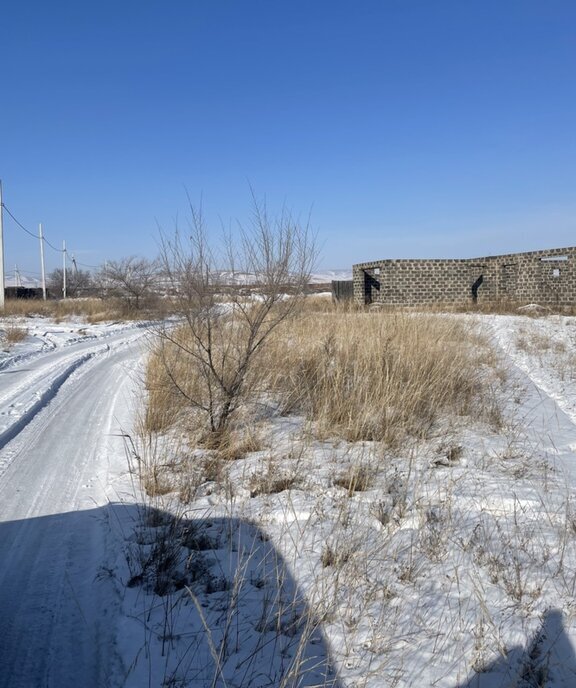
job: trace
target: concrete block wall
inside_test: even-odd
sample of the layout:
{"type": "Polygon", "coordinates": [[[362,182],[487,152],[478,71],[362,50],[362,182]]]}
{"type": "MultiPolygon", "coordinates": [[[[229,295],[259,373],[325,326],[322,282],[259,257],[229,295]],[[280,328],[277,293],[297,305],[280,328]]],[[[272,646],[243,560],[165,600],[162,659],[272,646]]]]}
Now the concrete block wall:
{"type": "Polygon", "coordinates": [[[469,259],[387,259],[353,265],[354,298],[359,304],[376,303],[391,305],[424,306],[437,304],[456,305],[475,302],[488,304],[506,301],[521,303],[533,302],[545,305],[576,305],[576,246],[546,250],[469,259]]]}

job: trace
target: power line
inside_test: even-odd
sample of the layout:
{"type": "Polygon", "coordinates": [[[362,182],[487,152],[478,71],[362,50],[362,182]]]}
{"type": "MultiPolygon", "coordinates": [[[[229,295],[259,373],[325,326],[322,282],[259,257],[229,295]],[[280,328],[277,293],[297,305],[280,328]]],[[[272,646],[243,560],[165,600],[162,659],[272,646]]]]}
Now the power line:
{"type": "Polygon", "coordinates": [[[74,261],[78,266],[94,269],[99,269],[101,266],[85,264],[76,260],[74,261]]]}
{"type": "MultiPolygon", "coordinates": [[[[39,236],[30,231],[14,216],[5,203],[1,204],[8,214],[17,225],[25,232],[36,240],[37,240],[39,236]]],[[[44,235],[43,240],[49,247],[58,252],[62,254],[63,250],[57,248],[47,240],[44,235]]]]}
{"type": "Polygon", "coordinates": [[[44,242],[51,248],[56,251],[60,253],[64,252],[63,251],[63,249],[60,249],[56,247],[52,244],[44,237],[43,238],[44,242]]]}
{"type": "Polygon", "coordinates": [[[29,235],[35,239],[38,239],[37,235],[29,231],[25,226],[20,223],[17,219],[11,212],[7,206],[3,202],[3,207],[15,223],[29,235]]]}
{"type": "MultiPolygon", "coordinates": [[[[35,234],[26,228],[13,214],[6,205],[7,204],[3,203],[3,207],[15,223],[25,232],[34,239],[38,239],[38,235],[35,234]]],[[[55,251],[59,253],[65,252],[63,250],[54,246],[43,234],[42,239],[45,243],[47,245],[55,251]]],[[[95,265],[85,264],[78,261],[73,261],[78,265],[86,268],[95,269],[99,269],[100,265],[95,265]]],[[[71,253],[68,250],[67,253],[71,253]]]]}

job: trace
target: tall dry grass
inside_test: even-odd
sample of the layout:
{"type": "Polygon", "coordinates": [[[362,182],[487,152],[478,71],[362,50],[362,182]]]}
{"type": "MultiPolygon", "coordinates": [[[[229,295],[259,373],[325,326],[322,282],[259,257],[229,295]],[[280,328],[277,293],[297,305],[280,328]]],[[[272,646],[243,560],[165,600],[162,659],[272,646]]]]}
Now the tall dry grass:
{"type": "Polygon", "coordinates": [[[84,317],[90,322],[99,322],[118,319],[140,319],[149,315],[163,315],[163,302],[155,303],[153,312],[133,310],[127,307],[125,302],[120,299],[112,298],[101,299],[97,298],[70,298],[66,299],[49,299],[45,301],[38,299],[6,299],[3,316],[30,317],[39,316],[53,318],[57,320],[61,320],[71,316],[84,317]],[[161,307],[159,312],[157,306],[161,307]]]}
{"type": "MultiPolygon", "coordinates": [[[[392,446],[407,436],[424,437],[433,429],[437,421],[448,414],[480,416],[487,409],[493,414],[493,401],[486,375],[489,349],[471,321],[435,314],[361,312],[323,305],[319,308],[311,308],[280,326],[258,354],[257,364],[250,373],[243,391],[245,402],[266,396],[278,400],[285,412],[301,412],[315,422],[318,432],[324,435],[339,435],[350,441],[377,440],[392,446]]],[[[162,341],[151,356],[148,368],[149,401],[146,416],[146,426],[149,431],[162,431],[182,417],[197,428],[202,419],[195,411],[199,403],[210,404],[210,392],[200,369],[181,356],[179,348],[162,341]]],[[[235,324],[232,314],[224,326],[234,330],[235,324]]],[[[185,329],[175,336],[186,337],[185,329]]]]}
{"type": "Polygon", "coordinates": [[[333,313],[300,319],[274,339],[262,362],[268,370],[267,387],[283,400],[285,410],[304,410],[317,424],[319,431],[325,434],[336,433],[351,441],[376,440],[392,445],[407,435],[425,437],[442,415],[479,413],[488,393],[485,378],[486,345],[470,322],[437,315],[394,313],[333,313]]]}

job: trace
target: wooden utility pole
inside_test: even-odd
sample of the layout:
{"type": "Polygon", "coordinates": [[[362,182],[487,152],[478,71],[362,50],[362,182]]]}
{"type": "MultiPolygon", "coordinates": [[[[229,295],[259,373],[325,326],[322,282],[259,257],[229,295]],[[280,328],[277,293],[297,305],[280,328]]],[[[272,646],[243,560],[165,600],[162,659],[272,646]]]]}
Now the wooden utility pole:
{"type": "Polygon", "coordinates": [[[5,290],[4,267],[4,250],[3,227],[3,211],[2,188],[2,183],[0,179],[0,311],[3,312],[5,307],[5,290]]]}
{"type": "Polygon", "coordinates": [[[46,285],[45,272],[44,247],[43,233],[42,229],[42,225],[40,222],[39,227],[40,253],[41,265],[41,282],[42,286],[43,300],[46,301],[47,299],[46,285]]]}
{"type": "Polygon", "coordinates": [[[63,298],[66,299],[67,293],[67,281],[66,276],[67,278],[66,269],[66,243],[67,242],[63,241],[63,290],[62,288],[63,294],[63,298]]]}

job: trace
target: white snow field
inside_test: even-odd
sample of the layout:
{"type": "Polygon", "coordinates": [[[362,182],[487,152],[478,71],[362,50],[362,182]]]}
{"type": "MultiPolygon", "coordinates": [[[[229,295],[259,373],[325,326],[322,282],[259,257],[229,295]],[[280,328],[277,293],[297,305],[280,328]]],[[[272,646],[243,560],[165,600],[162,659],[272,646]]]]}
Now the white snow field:
{"type": "Polygon", "coordinates": [[[271,415],[259,426],[263,449],[214,467],[209,452],[188,448],[172,436],[135,444],[129,471],[122,432],[132,432],[135,407],[143,401],[141,381],[145,331],[137,327],[26,322],[30,336],[0,360],[0,687],[31,688],[114,687],[273,688],[306,687],[571,688],[576,682],[576,318],[552,315],[544,317],[456,315],[483,329],[499,355],[498,367],[485,378],[494,388],[493,422],[468,417],[448,418],[427,442],[408,443],[394,454],[370,442],[320,441],[304,418],[271,415]],[[139,473],[147,480],[148,494],[130,481],[139,473]],[[360,470],[362,479],[346,485],[346,477],[360,470]]]}

